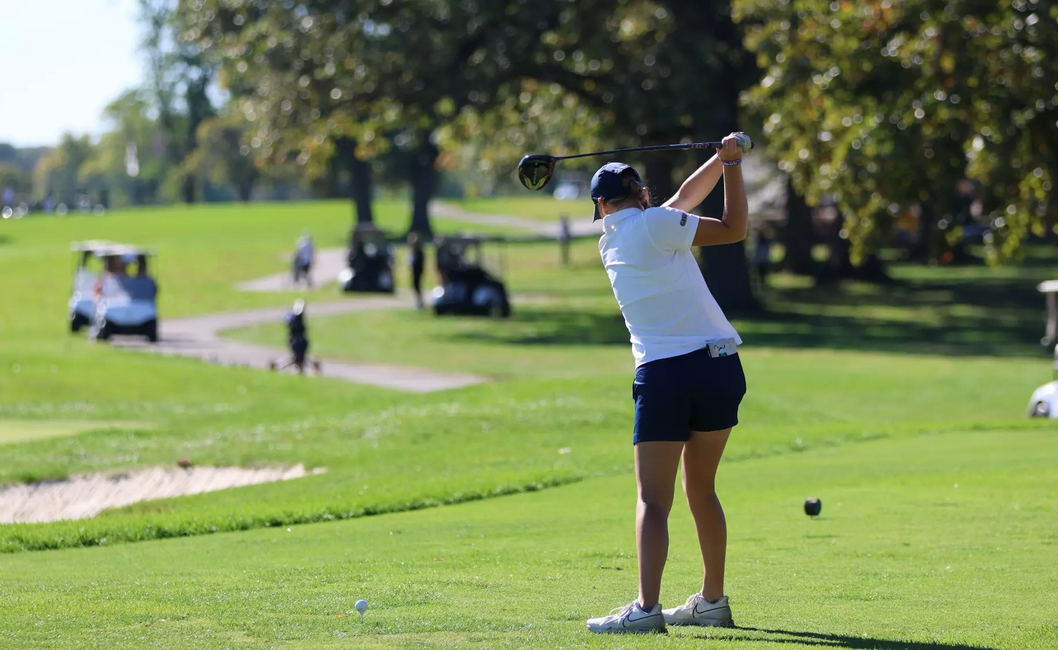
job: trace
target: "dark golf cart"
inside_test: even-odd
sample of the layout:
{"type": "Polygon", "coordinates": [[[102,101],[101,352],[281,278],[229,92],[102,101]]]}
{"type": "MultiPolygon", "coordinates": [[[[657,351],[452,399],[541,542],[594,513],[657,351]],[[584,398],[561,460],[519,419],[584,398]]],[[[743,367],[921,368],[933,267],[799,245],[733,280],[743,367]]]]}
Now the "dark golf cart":
{"type": "Polygon", "coordinates": [[[72,248],[75,254],[75,268],[72,296],[69,303],[71,331],[75,333],[88,326],[94,339],[105,340],[116,334],[145,336],[151,343],[158,340],[158,327],[156,301],[157,285],[149,273],[149,262],[153,255],[152,251],[128,245],[99,241],[73,243],[72,248]]]}
{"type": "Polygon", "coordinates": [[[352,233],[347,268],[338,275],[339,284],[344,292],[368,292],[395,293],[394,277],[394,256],[385,232],[373,226],[358,225],[352,233]]]}
{"type": "Polygon", "coordinates": [[[506,288],[501,278],[503,270],[502,245],[505,239],[497,237],[488,238],[463,235],[436,239],[437,268],[442,283],[432,291],[434,312],[438,315],[450,314],[501,317],[510,317],[511,306],[506,288]],[[497,276],[485,269],[483,244],[489,242],[501,244],[497,276]]]}

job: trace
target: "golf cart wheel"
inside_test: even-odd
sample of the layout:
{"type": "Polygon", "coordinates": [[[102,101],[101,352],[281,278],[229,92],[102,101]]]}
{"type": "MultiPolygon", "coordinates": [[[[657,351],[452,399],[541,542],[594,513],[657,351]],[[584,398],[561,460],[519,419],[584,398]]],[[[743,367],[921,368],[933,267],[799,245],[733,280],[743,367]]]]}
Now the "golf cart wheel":
{"type": "Polygon", "coordinates": [[[88,324],[87,319],[83,316],[79,314],[75,314],[71,317],[70,328],[72,333],[78,333],[84,326],[88,324]]]}
{"type": "Polygon", "coordinates": [[[156,319],[153,319],[144,324],[144,333],[150,343],[155,343],[158,341],[158,324],[156,319]]]}
{"type": "Polygon", "coordinates": [[[488,308],[488,315],[493,318],[497,319],[506,317],[504,303],[501,297],[495,296],[490,300],[488,308]]]}
{"type": "Polygon", "coordinates": [[[97,341],[106,341],[110,339],[113,333],[113,327],[108,322],[104,322],[99,328],[97,332],[95,337],[97,341]]]}
{"type": "Polygon", "coordinates": [[[378,287],[382,292],[393,293],[395,289],[392,273],[383,270],[378,277],[378,287]]]}
{"type": "Polygon", "coordinates": [[[1032,417],[1040,417],[1045,418],[1049,417],[1049,408],[1046,403],[1041,401],[1036,403],[1032,411],[1032,417]]]}

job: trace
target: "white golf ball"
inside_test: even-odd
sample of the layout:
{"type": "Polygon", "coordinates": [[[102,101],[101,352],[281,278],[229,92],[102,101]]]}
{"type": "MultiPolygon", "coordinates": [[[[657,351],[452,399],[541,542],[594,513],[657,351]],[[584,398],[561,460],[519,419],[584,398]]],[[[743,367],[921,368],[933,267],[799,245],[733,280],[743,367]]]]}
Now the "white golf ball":
{"type": "Polygon", "coordinates": [[[355,604],[355,609],[362,614],[364,612],[368,609],[368,604],[366,600],[360,599],[355,604]]]}

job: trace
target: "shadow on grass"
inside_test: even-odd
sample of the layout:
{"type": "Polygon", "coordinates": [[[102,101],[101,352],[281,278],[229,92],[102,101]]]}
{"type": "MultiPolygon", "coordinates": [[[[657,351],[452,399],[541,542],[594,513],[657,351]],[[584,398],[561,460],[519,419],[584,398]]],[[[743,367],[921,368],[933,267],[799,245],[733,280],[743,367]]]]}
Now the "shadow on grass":
{"type": "Polygon", "coordinates": [[[613,313],[601,313],[593,311],[581,311],[574,308],[536,308],[528,310],[518,310],[516,305],[512,319],[499,326],[451,335],[453,340],[469,340],[499,344],[526,345],[629,345],[629,334],[615,304],[613,313]]]}
{"type": "Polygon", "coordinates": [[[935,354],[951,356],[1013,356],[1033,358],[1043,356],[1039,343],[1041,327],[1030,320],[1013,322],[983,318],[945,319],[940,323],[878,318],[787,312],[773,312],[735,324],[747,344],[766,347],[846,350],[935,354]]]}
{"type": "MultiPolygon", "coordinates": [[[[1039,281],[1058,276],[1058,264],[1050,255],[1032,258],[1033,264],[995,269],[986,266],[939,269],[907,264],[891,266],[899,279],[884,286],[855,281],[798,288],[790,285],[803,280],[780,275],[764,294],[767,311],[733,321],[747,346],[805,349],[828,349],[955,356],[1012,356],[1037,359],[1047,356],[1040,344],[1045,324],[1045,300],[1034,288],[1039,281]]],[[[629,336],[615,303],[598,303],[599,292],[589,292],[595,301],[588,305],[579,294],[566,295],[566,305],[515,310],[514,317],[501,325],[453,335],[453,340],[472,340],[511,345],[629,345],[629,336]]]]}
{"type": "Polygon", "coordinates": [[[954,274],[913,267],[904,269],[912,277],[887,286],[852,283],[804,288],[771,288],[767,294],[768,311],[736,323],[747,344],[791,348],[823,348],[868,351],[986,356],[993,355],[1028,357],[1045,357],[1040,341],[1044,333],[1045,301],[1035,288],[1037,282],[1057,273],[1053,266],[997,271],[984,267],[954,274]]]}
{"type": "Polygon", "coordinates": [[[765,637],[752,639],[768,643],[789,644],[861,650],[993,650],[989,647],[929,642],[899,641],[821,633],[745,627],[732,628],[731,633],[719,636],[713,635],[700,635],[702,639],[716,640],[743,641],[750,640],[733,633],[738,630],[791,637],[786,639],[765,637]]]}

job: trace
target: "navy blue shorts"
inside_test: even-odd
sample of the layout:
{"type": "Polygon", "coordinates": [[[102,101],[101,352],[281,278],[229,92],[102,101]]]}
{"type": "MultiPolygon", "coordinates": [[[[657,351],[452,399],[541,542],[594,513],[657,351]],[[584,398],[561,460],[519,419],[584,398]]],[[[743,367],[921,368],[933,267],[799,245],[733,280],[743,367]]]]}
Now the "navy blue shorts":
{"type": "Polygon", "coordinates": [[[687,354],[649,362],[637,367],[632,392],[635,405],[635,418],[633,444],[652,441],[688,441],[691,431],[713,431],[731,428],[738,423],[738,407],[746,392],[745,377],[738,354],[714,358],[710,357],[707,348],[687,354]]]}

